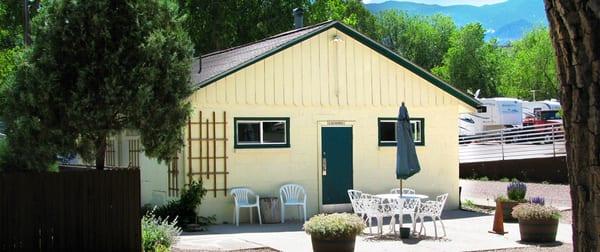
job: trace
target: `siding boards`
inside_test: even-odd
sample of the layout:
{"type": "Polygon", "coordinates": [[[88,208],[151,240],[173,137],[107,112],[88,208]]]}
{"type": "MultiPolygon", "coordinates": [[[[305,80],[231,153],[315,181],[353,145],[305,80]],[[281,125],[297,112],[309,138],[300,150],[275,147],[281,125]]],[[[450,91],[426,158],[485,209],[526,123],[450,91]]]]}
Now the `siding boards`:
{"type": "Polygon", "coordinates": [[[197,102],[204,104],[273,105],[298,106],[332,106],[336,107],[355,106],[371,106],[380,107],[399,106],[402,101],[412,107],[417,106],[421,107],[437,105],[460,104],[457,100],[444,91],[350,37],[333,28],[238,71],[223,79],[197,91],[199,95],[194,97],[197,102]],[[333,42],[334,35],[339,35],[342,41],[333,42]]]}

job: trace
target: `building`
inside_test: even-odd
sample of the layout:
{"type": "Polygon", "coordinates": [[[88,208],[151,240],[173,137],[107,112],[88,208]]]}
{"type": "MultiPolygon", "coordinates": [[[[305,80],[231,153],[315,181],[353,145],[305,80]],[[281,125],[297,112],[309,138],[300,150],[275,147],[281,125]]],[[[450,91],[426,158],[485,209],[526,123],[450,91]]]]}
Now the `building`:
{"type": "MultiPolygon", "coordinates": [[[[127,132],[113,139],[107,156],[108,164],[129,164],[142,167],[142,202],[160,204],[178,193],[187,182],[202,178],[208,193],[199,209],[200,216],[216,215],[218,222],[231,221],[234,203],[227,191],[234,187],[250,187],[262,197],[277,196],[280,185],[293,182],[303,185],[308,194],[307,204],[309,216],[348,202],[346,190],[352,188],[371,193],[383,193],[400,184],[395,177],[394,123],[400,104],[405,101],[411,115],[422,171],[404,182],[404,186],[414,188],[417,192],[433,196],[449,192],[447,208],[458,207],[459,172],[458,165],[458,113],[475,112],[477,101],[452,87],[424,70],[342,23],[330,21],[312,26],[300,28],[253,43],[205,55],[195,62],[192,72],[194,92],[189,99],[193,107],[193,113],[189,124],[184,130],[187,144],[171,164],[160,164],[144,156],[136,136],[127,132]]],[[[294,210],[285,216],[298,218],[294,210]]],[[[242,218],[248,213],[242,210],[242,218]]]]}

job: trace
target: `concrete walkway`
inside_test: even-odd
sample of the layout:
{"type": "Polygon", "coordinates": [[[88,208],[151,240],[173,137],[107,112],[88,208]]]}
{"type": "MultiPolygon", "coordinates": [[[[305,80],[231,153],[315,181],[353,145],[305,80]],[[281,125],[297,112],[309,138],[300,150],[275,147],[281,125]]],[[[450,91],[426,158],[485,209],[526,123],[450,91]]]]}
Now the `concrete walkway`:
{"type": "MultiPolygon", "coordinates": [[[[433,239],[433,225],[430,221],[425,223],[427,237],[406,239],[402,240],[392,235],[381,237],[373,236],[365,234],[357,237],[356,251],[474,251],[536,246],[534,245],[520,243],[518,224],[505,223],[504,229],[510,233],[503,236],[488,233],[492,226],[494,216],[464,211],[455,210],[446,212],[443,217],[447,233],[446,237],[442,239],[433,239]]],[[[174,251],[234,251],[238,250],[259,251],[272,251],[267,248],[270,248],[281,251],[312,251],[310,236],[303,232],[300,223],[286,224],[242,225],[238,227],[231,225],[218,225],[210,227],[207,232],[181,235],[179,242],[173,247],[174,251]]],[[[560,224],[557,236],[558,243],[549,245],[557,246],[563,243],[572,243],[571,234],[571,226],[566,224],[560,224]]],[[[405,227],[410,226],[405,221],[405,227]]],[[[438,225],[439,235],[441,230],[438,225]]]]}

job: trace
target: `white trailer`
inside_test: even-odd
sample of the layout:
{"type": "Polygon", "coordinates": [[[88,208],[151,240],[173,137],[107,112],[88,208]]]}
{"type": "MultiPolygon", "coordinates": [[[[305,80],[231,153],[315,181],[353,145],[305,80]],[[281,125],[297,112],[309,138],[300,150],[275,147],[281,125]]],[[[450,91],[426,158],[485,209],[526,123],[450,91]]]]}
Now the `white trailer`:
{"type": "Polygon", "coordinates": [[[495,98],[480,98],[481,105],[477,113],[467,113],[459,115],[459,135],[475,135],[488,130],[507,128],[518,128],[522,127],[523,121],[523,116],[522,101],[514,98],[497,97],[495,98]]]}

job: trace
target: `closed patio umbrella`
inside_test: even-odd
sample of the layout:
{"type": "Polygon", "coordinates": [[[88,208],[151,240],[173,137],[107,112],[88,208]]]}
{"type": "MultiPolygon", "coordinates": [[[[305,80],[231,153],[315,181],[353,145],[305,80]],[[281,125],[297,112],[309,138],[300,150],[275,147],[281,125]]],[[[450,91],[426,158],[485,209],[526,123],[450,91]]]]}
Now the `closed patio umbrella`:
{"type": "Polygon", "coordinates": [[[397,179],[400,179],[400,186],[402,189],[402,179],[406,179],[419,172],[420,171],[420,167],[413,138],[412,128],[410,123],[408,111],[403,101],[399,111],[396,128],[397,153],[396,170],[396,175],[397,179]]]}

